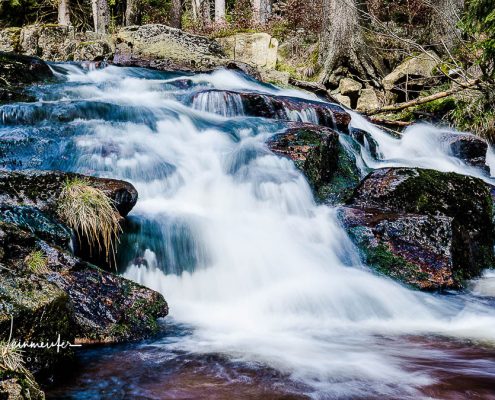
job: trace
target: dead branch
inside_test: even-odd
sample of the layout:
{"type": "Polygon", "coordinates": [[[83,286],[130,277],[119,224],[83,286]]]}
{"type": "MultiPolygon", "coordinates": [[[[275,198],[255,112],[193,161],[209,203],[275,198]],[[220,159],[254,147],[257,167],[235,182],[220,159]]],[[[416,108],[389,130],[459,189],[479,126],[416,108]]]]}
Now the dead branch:
{"type": "Polygon", "coordinates": [[[435,100],[443,98],[467,89],[472,88],[480,83],[479,79],[469,81],[462,85],[457,86],[445,91],[439,92],[428,96],[420,97],[414,100],[392,105],[390,105],[370,110],[363,112],[363,114],[368,115],[374,115],[387,112],[394,112],[403,110],[412,107],[428,103],[435,100]]]}

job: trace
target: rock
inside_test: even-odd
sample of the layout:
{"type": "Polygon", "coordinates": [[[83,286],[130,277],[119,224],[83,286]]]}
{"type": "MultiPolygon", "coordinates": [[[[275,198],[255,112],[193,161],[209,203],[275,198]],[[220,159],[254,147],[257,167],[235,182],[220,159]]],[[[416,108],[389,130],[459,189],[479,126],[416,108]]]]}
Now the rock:
{"type": "Polygon", "coordinates": [[[100,61],[111,56],[112,54],[112,50],[108,42],[104,40],[99,40],[95,41],[81,42],[76,46],[73,57],[74,61],[100,61]]]}
{"type": "Polygon", "coordinates": [[[448,146],[452,155],[459,158],[468,164],[482,169],[489,173],[489,169],[486,164],[486,156],[488,148],[487,142],[479,137],[469,134],[447,133],[441,135],[440,140],[448,146]]]}
{"type": "Polygon", "coordinates": [[[339,88],[338,90],[341,95],[346,96],[353,96],[353,95],[357,96],[362,88],[362,84],[361,83],[349,78],[343,78],[339,83],[339,88]]]}
{"type": "Polygon", "coordinates": [[[353,210],[344,218],[351,235],[362,249],[366,261],[373,267],[406,283],[425,290],[434,290],[461,287],[464,280],[479,276],[482,270],[493,265],[493,253],[494,233],[492,219],[492,203],[488,186],[480,179],[456,174],[411,168],[384,168],[372,172],[360,184],[348,204],[353,210]]]}
{"type": "Polygon", "coordinates": [[[0,52],[0,103],[31,101],[35,101],[34,97],[24,92],[23,87],[34,83],[47,81],[53,78],[53,74],[47,64],[38,58],[19,55],[11,53],[0,52]]]}
{"type": "Polygon", "coordinates": [[[262,67],[268,69],[275,69],[277,61],[278,44],[278,40],[265,33],[239,33],[234,35],[216,39],[224,49],[228,57],[236,61],[244,62],[258,67],[262,67]]]}
{"type": "Polygon", "coordinates": [[[58,199],[66,181],[78,178],[87,181],[89,185],[102,190],[108,197],[112,199],[115,207],[122,217],[126,216],[136,203],[138,195],[136,189],[129,183],[122,181],[111,179],[91,177],[72,173],[56,171],[32,171],[26,170],[16,172],[0,171],[0,204],[7,206],[32,206],[49,215],[53,215],[56,209],[58,199]]]}
{"type": "Polygon", "coordinates": [[[262,68],[260,70],[261,77],[261,81],[281,86],[288,86],[289,84],[290,75],[288,72],[284,72],[262,68]]]}
{"type": "Polygon", "coordinates": [[[13,27],[11,28],[6,28],[0,31],[0,52],[14,52],[18,51],[19,47],[21,28],[13,27]]]}
{"type": "Polygon", "coordinates": [[[75,42],[71,38],[74,34],[74,27],[52,24],[45,24],[47,25],[42,25],[38,31],[38,36],[37,47],[38,51],[36,55],[39,55],[43,60],[58,61],[67,61],[71,59],[71,56],[75,49],[75,42]]]}
{"type": "Polygon", "coordinates": [[[14,224],[23,229],[32,233],[38,237],[51,243],[55,244],[59,247],[69,249],[72,237],[72,232],[64,225],[34,207],[26,206],[16,206],[0,205],[0,221],[14,224]]]}
{"type": "MultiPolygon", "coordinates": [[[[240,93],[229,91],[209,90],[206,90],[195,93],[190,102],[192,102],[201,96],[230,96],[238,98],[242,104],[245,115],[267,118],[286,120],[293,120],[313,123],[339,130],[343,132],[348,132],[348,128],[351,118],[349,114],[339,105],[320,102],[319,101],[303,100],[286,97],[244,92],[240,93]]],[[[205,110],[212,112],[215,110],[205,110]]]]}
{"type": "Polygon", "coordinates": [[[249,76],[259,81],[263,80],[262,79],[259,69],[249,64],[238,61],[229,61],[225,66],[226,69],[232,70],[236,70],[240,71],[249,76]]]}
{"type": "Polygon", "coordinates": [[[0,223],[1,262],[6,268],[0,272],[2,283],[2,305],[0,309],[0,326],[5,327],[5,320],[10,326],[10,315],[14,312],[16,332],[22,332],[22,338],[26,341],[26,332],[40,332],[27,338],[36,340],[42,335],[50,336],[51,331],[61,332],[62,339],[82,343],[110,343],[142,339],[157,332],[158,328],[156,319],[168,315],[168,305],[160,294],[123,278],[95,267],[43,241],[11,224],[0,223]],[[29,267],[28,258],[33,251],[38,251],[44,256],[45,270],[36,272],[29,267]],[[45,312],[43,321],[37,321],[36,317],[38,310],[49,307],[53,312],[45,312]],[[21,312],[24,318],[16,317],[21,312]]]}
{"type": "Polygon", "coordinates": [[[350,128],[350,136],[355,140],[361,145],[365,147],[369,152],[372,157],[376,159],[381,159],[382,155],[380,153],[378,144],[371,134],[363,130],[355,128],[350,128]]]}
{"type": "Polygon", "coordinates": [[[153,25],[133,26],[121,28],[116,35],[116,49],[113,61],[115,65],[148,67],[163,70],[208,71],[225,64],[227,60],[224,55],[222,47],[215,41],[202,36],[190,34],[180,30],[163,25],[155,24],[153,25]]]}
{"type": "Polygon", "coordinates": [[[428,54],[421,54],[407,59],[398,66],[389,74],[382,81],[385,90],[390,91],[403,82],[408,79],[410,80],[414,80],[416,86],[418,83],[418,79],[423,78],[430,78],[433,76],[433,72],[438,63],[438,58],[433,52],[428,54]]]}
{"type": "Polygon", "coordinates": [[[364,111],[376,109],[380,107],[380,102],[378,98],[377,94],[375,90],[371,88],[363,89],[362,90],[357,102],[356,110],[361,112],[364,111]]]}
{"type": "Polygon", "coordinates": [[[28,371],[12,371],[10,370],[6,371],[2,370],[0,373],[0,398],[3,400],[44,400],[45,396],[43,392],[35,381],[33,375],[28,371]]]}
{"type": "Polygon", "coordinates": [[[332,94],[332,95],[338,103],[348,108],[351,108],[351,101],[350,97],[342,95],[343,94],[337,93],[336,94],[332,94]]]}
{"type": "Polygon", "coordinates": [[[329,204],[336,204],[344,202],[351,194],[360,181],[359,172],[355,166],[355,162],[340,143],[338,134],[331,129],[313,125],[296,123],[282,134],[275,135],[268,142],[268,146],[274,153],[285,156],[293,160],[297,167],[304,172],[318,199],[329,204]]]}

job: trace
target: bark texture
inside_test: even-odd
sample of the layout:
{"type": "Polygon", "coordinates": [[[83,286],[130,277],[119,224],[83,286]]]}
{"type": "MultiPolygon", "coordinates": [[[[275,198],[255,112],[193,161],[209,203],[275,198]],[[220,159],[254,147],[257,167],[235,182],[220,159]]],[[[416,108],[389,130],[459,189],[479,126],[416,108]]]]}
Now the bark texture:
{"type": "Polygon", "coordinates": [[[433,21],[432,20],[433,30],[433,38],[439,41],[437,45],[441,50],[454,48],[456,44],[458,44],[462,34],[458,26],[461,18],[461,14],[464,8],[464,0],[433,0],[431,3],[434,8],[433,21]]]}
{"type": "Polygon", "coordinates": [[[182,0],[172,0],[171,12],[170,17],[170,24],[172,27],[180,29],[182,24],[181,25],[182,15],[182,0]]]}
{"type": "Polygon", "coordinates": [[[271,0],[253,0],[252,5],[253,3],[253,19],[256,24],[265,24],[268,20],[271,14],[272,4],[271,0]]]}
{"type": "Polygon", "coordinates": [[[215,0],[215,23],[219,24],[223,24],[225,21],[225,0],[215,0]]]}
{"type": "Polygon", "coordinates": [[[107,0],[92,0],[92,5],[93,17],[95,32],[100,33],[107,33],[109,24],[109,20],[110,16],[109,7],[107,0]]]}
{"type": "Polygon", "coordinates": [[[69,0],[59,0],[58,7],[58,24],[61,25],[69,26],[71,25],[70,16],[70,7],[69,0]]]}
{"type": "Polygon", "coordinates": [[[128,26],[135,25],[139,25],[140,23],[139,1],[140,0],[127,0],[126,4],[125,19],[125,25],[128,26]]]}
{"type": "Polygon", "coordinates": [[[377,79],[379,66],[375,65],[373,58],[370,54],[370,48],[366,46],[359,19],[359,11],[355,0],[324,0],[323,11],[324,25],[324,29],[320,43],[320,55],[319,59],[323,69],[321,80],[324,84],[336,85],[341,78],[349,73],[359,76],[362,80],[367,81],[374,86],[380,86],[377,79]]]}

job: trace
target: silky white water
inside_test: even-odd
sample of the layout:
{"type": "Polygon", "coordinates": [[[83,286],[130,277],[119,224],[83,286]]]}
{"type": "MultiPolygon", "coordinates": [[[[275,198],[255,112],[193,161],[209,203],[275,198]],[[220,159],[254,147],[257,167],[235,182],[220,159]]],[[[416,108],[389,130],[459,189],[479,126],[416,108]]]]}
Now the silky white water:
{"type": "MultiPolygon", "coordinates": [[[[169,347],[199,354],[220,353],[236,359],[277,369],[305,387],[306,393],[316,398],[332,398],[373,395],[396,398],[418,398],[417,388],[431,383],[433,378],[420,372],[410,372],[402,358],[383,345],[384,339],[407,335],[430,334],[495,343],[495,310],[466,297],[442,297],[411,291],[388,279],[374,274],[361,264],[357,252],[339,223],[336,209],[316,204],[309,185],[290,160],[273,155],[264,144],[268,138],[282,129],[280,123],[232,113],[229,104],[240,107],[238,100],[229,98],[224,105],[217,97],[218,113],[210,112],[212,105],[203,98],[191,104],[186,100],[191,91],[207,88],[251,91],[288,96],[314,97],[295,91],[285,91],[259,84],[232,72],[222,71],[194,76],[165,78],[144,75],[138,70],[110,68],[87,72],[71,66],[58,66],[65,69],[70,84],[59,101],[83,100],[138,109],[138,120],[75,119],[71,124],[83,130],[74,140],[77,170],[130,180],[139,192],[139,201],[130,215],[155,224],[152,236],[163,245],[167,258],[157,256],[157,249],[144,243],[140,257],[146,261],[128,263],[125,276],[163,293],[169,304],[171,320],[191,327],[192,332],[178,339],[169,347]],[[193,90],[168,85],[179,78],[193,81],[193,90]],[[147,121],[150,114],[154,123],[139,123],[139,117],[147,121]],[[186,254],[190,265],[181,269],[186,254]]],[[[426,124],[410,128],[401,140],[392,138],[353,113],[352,126],[368,130],[379,145],[384,160],[374,161],[363,148],[362,156],[368,167],[395,166],[417,166],[481,176],[481,172],[452,157],[435,137],[442,131],[426,124]]],[[[401,355],[413,355],[413,348],[405,344],[401,355]]]]}

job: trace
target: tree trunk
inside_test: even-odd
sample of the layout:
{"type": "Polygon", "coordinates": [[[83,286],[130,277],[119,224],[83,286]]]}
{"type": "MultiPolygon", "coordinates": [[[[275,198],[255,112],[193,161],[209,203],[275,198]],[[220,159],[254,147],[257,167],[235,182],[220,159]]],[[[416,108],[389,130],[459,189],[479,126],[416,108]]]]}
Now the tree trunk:
{"type": "Polygon", "coordinates": [[[272,0],[253,0],[253,19],[255,24],[266,24],[271,15],[272,5],[272,0]]]}
{"type": "Polygon", "coordinates": [[[225,0],[215,0],[215,23],[220,25],[225,23],[225,0]]]}
{"type": "Polygon", "coordinates": [[[321,79],[322,83],[327,83],[332,86],[336,86],[340,78],[350,73],[359,77],[363,80],[371,83],[375,86],[379,86],[377,75],[379,68],[374,61],[370,52],[370,48],[366,46],[359,20],[359,11],[355,0],[324,0],[323,8],[324,30],[321,36],[319,60],[323,68],[323,73],[321,79]]]}
{"type": "Polygon", "coordinates": [[[172,4],[170,16],[170,24],[172,27],[180,29],[181,28],[182,18],[182,0],[172,0],[172,4]]]}
{"type": "Polygon", "coordinates": [[[200,17],[200,13],[201,5],[200,0],[191,0],[192,17],[194,21],[198,21],[198,20],[200,17]]]}
{"type": "Polygon", "coordinates": [[[206,26],[210,26],[211,24],[211,5],[210,0],[202,0],[200,8],[201,10],[202,24],[206,26]]]}
{"type": "Polygon", "coordinates": [[[71,25],[70,16],[70,9],[69,0],[59,0],[58,7],[58,24],[62,25],[69,26],[71,25]]]}
{"type": "Polygon", "coordinates": [[[128,26],[135,25],[139,25],[140,23],[139,1],[140,0],[127,0],[126,4],[125,17],[125,25],[128,26]]]}
{"type": "Polygon", "coordinates": [[[464,7],[464,0],[433,0],[432,4],[434,8],[433,18],[432,22],[433,40],[435,42],[440,41],[437,45],[440,51],[445,51],[445,47],[450,51],[460,41],[461,33],[460,29],[458,28],[460,20],[464,7]]]}
{"type": "Polygon", "coordinates": [[[94,24],[95,32],[98,33],[107,33],[109,22],[110,14],[108,5],[107,0],[92,0],[92,7],[94,24]]]}

